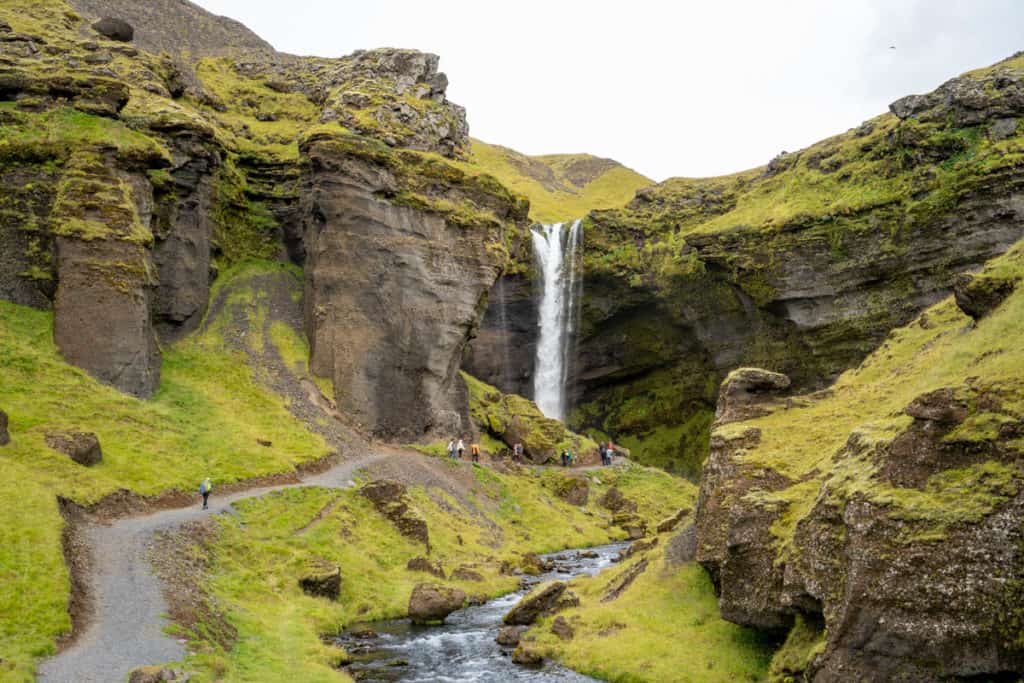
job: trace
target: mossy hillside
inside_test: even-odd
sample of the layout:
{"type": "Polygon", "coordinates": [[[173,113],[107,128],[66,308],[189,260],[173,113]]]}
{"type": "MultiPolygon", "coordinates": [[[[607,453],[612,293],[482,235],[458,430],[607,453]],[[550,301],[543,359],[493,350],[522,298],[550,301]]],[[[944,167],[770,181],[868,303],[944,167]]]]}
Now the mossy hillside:
{"type": "Polygon", "coordinates": [[[529,157],[509,149],[473,139],[470,163],[495,177],[508,188],[530,199],[530,219],[544,223],[564,222],[582,217],[592,210],[622,207],[632,199],[637,190],[652,184],[651,180],[619,164],[587,155],[553,155],[529,157]]]}
{"type": "Polygon", "coordinates": [[[663,548],[670,535],[662,535],[659,547],[637,556],[594,577],[571,581],[571,589],[580,599],[580,606],[562,611],[558,616],[568,621],[575,633],[571,640],[562,640],[551,631],[552,617],[543,618],[524,638],[526,646],[581,672],[603,680],[631,683],[701,681],[759,681],[765,679],[773,646],[753,630],[734,625],[721,619],[711,581],[700,566],[692,562],[677,564],[667,559],[663,548]],[[602,599],[616,579],[644,560],[649,565],[618,598],[607,602],[602,599]]]}
{"type": "MultiPolygon", "coordinates": [[[[101,384],[62,360],[52,341],[52,314],[0,301],[0,405],[10,415],[12,443],[0,450],[0,461],[6,475],[0,483],[0,497],[9,513],[0,536],[0,650],[4,651],[3,680],[30,680],[36,659],[52,652],[56,638],[70,628],[67,612],[69,585],[59,540],[63,523],[57,504],[58,495],[86,506],[122,488],[147,496],[174,489],[190,492],[205,475],[220,484],[292,470],[297,464],[327,455],[327,444],[291,417],[282,400],[260,385],[243,355],[229,350],[215,328],[164,349],[162,386],[151,401],[138,401],[101,384]],[[103,463],[85,469],[45,446],[45,433],[65,428],[97,433],[104,451],[103,463]],[[258,437],[273,442],[272,449],[258,445],[258,437]]],[[[233,273],[226,273],[223,282],[232,281],[233,273]]],[[[279,268],[256,264],[250,268],[279,268]]]]}
{"type": "MultiPolygon", "coordinates": [[[[482,581],[445,580],[405,569],[409,559],[425,555],[424,546],[403,536],[355,490],[297,489],[239,503],[237,517],[221,517],[216,543],[210,548],[196,548],[213,560],[208,587],[238,633],[237,641],[226,651],[200,626],[187,634],[196,653],[186,664],[199,680],[248,681],[286,675],[308,680],[341,680],[332,667],[347,657],[340,649],[323,643],[319,635],[336,633],[357,623],[405,615],[412,590],[417,583],[432,582],[458,587],[473,596],[490,597],[516,589],[519,579],[499,573],[502,562],[518,565],[525,552],[543,552],[602,543],[621,537],[621,532],[609,526],[609,514],[594,503],[610,482],[596,483],[586,512],[552,496],[549,480],[564,476],[558,471],[535,471],[525,468],[505,473],[465,463],[434,463],[461,480],[468,474],[474,482],[462,498],[439,488],[410,488],[409,497],[414,513],[428,523],[432,561],[440,561],[449,575],[457,567],[469,567],[484,577],[482,581]],[[297,581],[307,563],[325,560],[342,568],[342,589],[337,603],[304,595],[297,581]]],[[[631,468],[618,474],[607,470],[594,475],[608,475],[625,494],[639,501],[639,514],[651,525],[681,506],[693,504],[694,488],[651,469],[631,468]]]]}
{"type": "MultiPolygon", "coordinates": [[[[775,493],[752,491],[749,499],[782,512],[771,531],[783,551],[791,551],[794,529],[822,490],[838,503],[859,496],[885,507],[892,517],[916,523],[904,542],[940,539],[953,527],[982,519],[1019,491],[1024,475],[1019,462],[995,459],[934,472],[921,489],[895,487],[876,478],[881,464],[872,454],[909,427],[912,418],[902,412],[915,397],[940,388],[953,388],[970,409],[968,418],[943,438],[952,443],[985,445],[1001,441],[1002,447],[1020,451],[1024,446],[1020,438],[1001,436],[1000,426],[1019,422],[1024,414],[1024,385],[1020,373],[1024,358],[1013,341],[1024,320],[1024,293],[1018,289],[990,314],[975,324],[949,298],[924,312],[915,322],[894,331],[880,348],[855,369],[844,374],[827,394],[798,399],[791,407],[754,420],[723,426],[717,433],[725,439],[752,427],[761,431],[760,443],[743,457],[744,463],[769,468],[800,484],[775,493]],[[858,446],[848,450],[848,441],[858,446]]],[[[1019,244],[982,271],[1006,276],[1024,273],[1024,245],[1019,244]]]]}
{"type": "Polygon", "coordinates": [[[463,372],[462,377],[468,387],[470,415],[480,431],[504,443],[505,448],[511,449],[517,440],[522,443],[527,456],[539,463],[549,458],[555,458],[562,450],[569,449],[576,455],[591,454],[597,450],[597,444],[588,438],[571,432],[562,422],[544,416],[534,403],[518,395],[504,395],[496,388],[463,372]]]}

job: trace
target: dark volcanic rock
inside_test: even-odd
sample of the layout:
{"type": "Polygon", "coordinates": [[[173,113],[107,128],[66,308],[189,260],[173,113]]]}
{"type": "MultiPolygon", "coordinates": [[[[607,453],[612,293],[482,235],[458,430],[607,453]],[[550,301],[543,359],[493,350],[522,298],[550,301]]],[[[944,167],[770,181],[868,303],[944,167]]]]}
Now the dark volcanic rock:
{"type": "Polygon", "coordinates": [[[408,610],[410,619],[415,623],[423,624],[441,622],[451,613],[463,607],[467,597],[463,591],[430,584],[418,584],[414,589],[410,597],[408,610]]]}
{"type": "Polygon", "coordinates": [[[485,579],[480,573],[473,569],[468,567],[459,567],[452,572],[451,578],[454,580],[477,582],[481,582],[485,579]]]}
{"type": "Polygon", "coordinates": [[[763,405],[785,390],[790,386],[790,380],[786,375],[757,368],[741,368],[729,374],[722,386],[716,411],[716,422],[721,423],[747,419],[768,413],[763,405]]]}
{"type": "Polygon", "coordinates": [[[110,17],[105,17],[92,24],[92,28],[102,35],[112,40],[123,42],[129,42],[133,40],[134,36],[134,29],[132,25],[121,19],[110,17]]]}
{"type": "Polygon", "coordinates": [[[954,390],[950,388],[942,388],[922,395],[916,398],[906,407],[905,412],[916,419],[930,421],[952,425],[961,423],[968,415],[968,407],[965,402],[956,398],[954,390]]]}
{"type": "Polygon", "coordinates": [[[962,273],[955,277],[953,283],[953,291],[957,305],[966,314],[970,316],[975,320],[979,320],[1000,305],[1014,290],[1017,285],[1017,280],[981,276],[969,273],[962,273]]]}
{"type": "Polygon", "coordinates": [[[552,623],[551,632],[564,641],[572,640],[575,634],[574,630],[565,618],[559,615],[552,623]]]}
{"type": "Polygon", "coordinates": [[[80,465],[91,466],[98,464],[102,459],[102,452],[99,440],[95,434],[79,432],[54,432],[46,435],[46,442],[49,447],[68,456],[72,460],[80,465]]]}
{"type": "Polygon", "coordinates": [[[407,570],[428,573],[440,579],[444,580],[446,577],[443,567],[439,561],[431,561],[424,557],[416,557],[409,560],[406,565],[407,570]]]}
{"type": "Polygon", "coordinates": [[[368,484],[360,490],[360,494],[369,499],[377,510],[394,524],[400,533],[410,539],[424,543],[429,551],[429,533],[426,521],[416,515],[409,504],[405,486],[400,483],[388,480],[380,480],[368,484]]]}
{"type": "Polygon", "coordinates": [[[519,644],[521,636],[528,630],[527,626],[517,625],[519,626],[503,626],[499,631],[495,639],[497,643],[505,647],[514,647],[519,644]]]}
{"type": "Polygon", "coordinates": [[[637,509],[637,504],[633,501],[625,497],[617,487],[611,486],[605,493],[597,503],[603,507],[615,513],[623,512],[630,513],[635,513],[637,509]]]}
{"type": "Polygon", "coordinates": [[[9,419],[7,413],[0,409],[0,447],[10,443],[9,426],[9,419]]]}

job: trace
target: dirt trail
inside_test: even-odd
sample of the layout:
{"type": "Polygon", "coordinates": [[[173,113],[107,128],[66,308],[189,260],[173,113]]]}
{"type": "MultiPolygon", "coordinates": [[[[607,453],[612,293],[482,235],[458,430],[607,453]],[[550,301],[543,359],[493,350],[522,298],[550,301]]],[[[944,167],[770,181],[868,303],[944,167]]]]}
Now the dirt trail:
{"type": "Polygon", "coordinates": [[[274,491],[305,486],[347,488],[356,471],[397,456],[394,452],[382,451],[342,461],[324,472],[306,477],[301,482],[252,489],[219,497],[215,489],[208,510],[202,510],[200,505],[161,511],[143,516],[121,519],[108,526],[89,524],[82,531],[93,558],[91,582],[94,610],[92,621],[69,648],[40,664],[38,680],[51,683],[111,683],[125,680],[128,673],[135,667],[181,660],[187,653],[179,640],[165,634],[167,605],[163,597],[159,580],[152,574],[146,551],[156,532],[173,528],[209,515],[227,511],[238,500],[262,496],[274,491]]]}

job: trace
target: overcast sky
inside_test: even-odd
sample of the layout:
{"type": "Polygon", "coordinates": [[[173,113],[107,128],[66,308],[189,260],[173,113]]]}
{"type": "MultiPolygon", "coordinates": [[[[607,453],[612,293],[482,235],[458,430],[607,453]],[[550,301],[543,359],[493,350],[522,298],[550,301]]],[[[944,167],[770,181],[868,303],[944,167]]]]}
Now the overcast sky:
{"type": "Polygon", "coordinates": [[[704,0],[700,2],[640,0],[525,0],[497,3],[474,0],[289,0],[197,0],[205,9],[238,19],[282,51],[336,57],[360,48],[407,47],[437,53],[450,80],[449,98],[467,107],[472,136],[528,153],[585,152],[613,158],[653,178],[719,175],[763,164],[781,150],[793,151],[885,111],[891,101],[906,94],[928,91],[961,72],[997,61],[1024,48],[1024,0],[704,0]]]}

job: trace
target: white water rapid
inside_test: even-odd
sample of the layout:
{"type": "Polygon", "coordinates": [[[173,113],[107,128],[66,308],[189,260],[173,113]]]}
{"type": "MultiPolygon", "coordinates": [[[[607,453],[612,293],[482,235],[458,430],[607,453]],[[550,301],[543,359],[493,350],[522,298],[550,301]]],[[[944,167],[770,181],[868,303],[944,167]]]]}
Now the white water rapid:
{"type": "Polygon", "coordinates": [[[567,414],[567,385],[577,317],[578,295],[577,262],[582,239],[581,220],[575,220],[567,230],[562,223],[537,226],[531,229],[534,257],[541,279],[541,294],[538,315],[539,334],[534,371],[534,400],[541,411],[549,417],[565,421],[567,414]]]}

